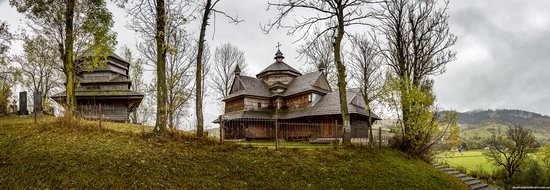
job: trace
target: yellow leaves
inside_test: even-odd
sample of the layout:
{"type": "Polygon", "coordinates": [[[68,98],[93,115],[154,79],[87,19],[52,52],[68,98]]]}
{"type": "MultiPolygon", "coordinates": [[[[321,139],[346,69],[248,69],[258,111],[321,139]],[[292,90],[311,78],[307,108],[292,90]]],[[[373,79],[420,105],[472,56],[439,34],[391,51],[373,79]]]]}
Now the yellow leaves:
{"type": "Polygon", "coordinates": [[[537,158],[543,161],[544,164],[548,167],[550,167],[550,144],[546,144],[546,145],[540,148],[539,149],[537,153],[537,158]]]}

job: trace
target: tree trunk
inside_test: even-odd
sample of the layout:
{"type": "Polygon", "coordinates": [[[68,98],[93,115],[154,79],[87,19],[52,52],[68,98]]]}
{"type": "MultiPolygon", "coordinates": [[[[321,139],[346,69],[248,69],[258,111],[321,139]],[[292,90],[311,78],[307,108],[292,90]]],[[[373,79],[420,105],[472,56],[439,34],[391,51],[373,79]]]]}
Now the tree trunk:
{"type": "Polygon", "coordinates": [[[75,0],[68,0],[66,5],[65,24],[65,30],[66,34],[65,43],[65,53],[64,58],[65,62],[66,84],[66,107],[65,114],[70,117],[74,117],[76,109],[75,79],[75,69],[73,57],[73,51],[74,37],[73,24],[75,4],[75,0]]]}
{"type": "Polygon", "coordinates": [[[374,147],[374,141],[373,132],[372,128],[373,128],[372,118],[371,116],[372,112],[369,105],[367,105],[368,109],[368,114],[369,114],[368,118],[369,130],[369,145],[372,147],[374,147]]]}
{"type": "Polygon", "coordinates": [[[157,0],[156,9],[157,13],[156,24],[156,33],[157,57],[157,114],[155,127],[155,131],[161,134],[165,133],[166,127],[166,119],[167,121],[166,112],[166,96],[167,92],[165,70],[166,52],[165,31],[166,15],[165,8],[165,4],[164,0],[157,0]]]}
{"type": "Polygon", "coordinates": [[[138,120],[138,115],[137,110],[138,109],[134,110],[133,114],[132,112],[133,116],[133,123],[139,123],[138,120]]]}
{"type": "Polygon", "coordinates": [[[409,118],[411,114],[410,115],[409,107],[407,107],[411,104],[408,102],[410,98],[408,92],[410,92],[407,87],[408,85],[405,77],[402,77],[399,82],[400,87],[399,85],[401,96],[400,101],[401,105],[402,117],[402,145],[404,149],[408,151],[410,147],[409,148],[410,143],[409,142],[412,138],[409,134],[409,118]],[[403,99],[404,96],[408,96],[404,98],[403,99]]]}
{"type": "Polygon", "coordinates": [[[343,7],[339,4],[338,19],[337,35],[334,44],[334,57],[338,73],[338,88],[340,99],[340,104],[343,123],[343,143],[347,144],[351,143],[351,131],[350,118],[348,110],[347,102],[346,89],[347,84],[346,79],[346,69],[344,65],[341,60],[341,43],[343,38],[344,32],[344,22],[343,7]]]}
{"type": "Polygon", "coordinates": [[[202,99],[202,80],[204,76],[202,76],[202,61],[204,48],[205,36],[206,28],[208,24],[209,15],[211,10],[211,0],[207,0],[204,9],[203,17],[202,19],[199,39],[198,44],[197,62],[196,73],[196,94],[195,92],[196,98],[196,111],[197,127],[196,132],[197,137],[202,137],[204,129],[203,122],[202,99]]]}
{"type": "Polygon", "coordinates": [[[174,129],[174,110],[170,108],[170,109],[168,113],[168,126],[170,129],[174,129]]]}

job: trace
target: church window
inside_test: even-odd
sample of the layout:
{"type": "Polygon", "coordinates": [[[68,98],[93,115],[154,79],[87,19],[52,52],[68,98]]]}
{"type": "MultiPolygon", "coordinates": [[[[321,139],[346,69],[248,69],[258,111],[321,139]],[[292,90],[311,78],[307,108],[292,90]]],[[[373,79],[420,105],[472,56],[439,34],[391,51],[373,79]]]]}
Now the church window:
{"type": "Polygon", "coordinates": [[[314,93],[313,93],[309,96],[312,97],[311,100],[312,103],[310,104],[313,106],[321,99],[321,95],[314,93]]]}

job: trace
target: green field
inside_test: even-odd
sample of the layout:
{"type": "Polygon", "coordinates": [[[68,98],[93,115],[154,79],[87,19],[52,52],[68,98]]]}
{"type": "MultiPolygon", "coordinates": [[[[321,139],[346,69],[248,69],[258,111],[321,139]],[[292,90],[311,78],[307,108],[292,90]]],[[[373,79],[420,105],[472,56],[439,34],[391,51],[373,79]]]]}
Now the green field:
{"type": "MultiPolygon", "coordinates": [[[[447,151],[439,154],[435,157],[437,162],[446,163],[450,166],[455,168],[462,167],[466,169],[468,173],[482,169],[485,173],[490,174],[494,171],[495,167],[483,154],[484,150],[472,150],[468,151],[460,152],[455,152],[447,151]]],[[[533,159],[537,160],[542,164],[542,161],[538,160],[534,153],[528,153],[533,159]]]]}
{"type": "Polygon", "coordinates": [[[388,149],[371,149],[356,147],[333,149],[287,149],[275,150],[263,148],[252,148],[234,143],[219,144],[215,139],[199,139],[188,133],[176,132],[161,136],[149,133],[150,127],[135,125],[119,124],[104,122],[102,128],[97,127],[98,123],[88,121],[70,122],[56,118],[41,119],[40,124],[33,124],[31,117],[2,117],[0,121],[0,189],[240,189],[469,189],[464,184],[449,175],[437,170],[425,162],[411,158],[397,151],[388,149]]]}
{"type": "Polygon", "coordinates": [[[487,173],[491,173],[494,169],[494,165],[489,162],[483,155],[483,150],[470,150],[472,151],[456,152],[447,152],[441,153],[436,156],[437,161],[446,163],[453,167],[462,167],[466,168],[467,172],[478,171],[476,170],[483,169],[487,173]]]}

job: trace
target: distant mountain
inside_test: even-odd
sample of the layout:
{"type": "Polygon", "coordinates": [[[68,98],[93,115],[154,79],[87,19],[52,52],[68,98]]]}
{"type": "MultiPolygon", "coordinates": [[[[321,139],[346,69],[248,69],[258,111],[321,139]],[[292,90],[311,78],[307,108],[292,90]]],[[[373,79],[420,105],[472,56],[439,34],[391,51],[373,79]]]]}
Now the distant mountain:
{"type": "Polygon", "coordinates": [[[517,125],[533,127],[550,127],[550,117],[548,116],[532,112],[520,110],[504,109],[492,110],[476,110],[465,112],[458,112],[458,120],[459,124],[464,125],[477,125],[496,124],[507,125],[509,126],[513,125],[517,125]]]}
{"type": "MultiPolygon", "coordinates": [[[[501,134],[506,132],[509,126],[519,125],[531,130],[533,135],[537,141],[544,144],[546,143],[550,143],[550,117],[545,115],[527,111],[506,109],[501,109],[497,110],[476,110],[465,112],[458,112],[458,122],[460,125],[462,139],[468,141],[476,141],[474,139],[485,139],[495,135],[501,134]]],[[[442,113],[448,112],[446,110],[442,113]]]]}

